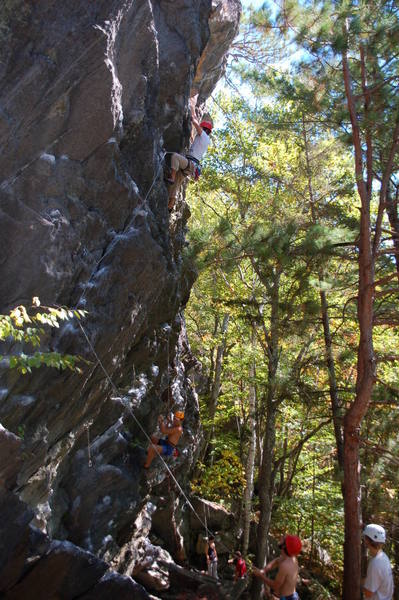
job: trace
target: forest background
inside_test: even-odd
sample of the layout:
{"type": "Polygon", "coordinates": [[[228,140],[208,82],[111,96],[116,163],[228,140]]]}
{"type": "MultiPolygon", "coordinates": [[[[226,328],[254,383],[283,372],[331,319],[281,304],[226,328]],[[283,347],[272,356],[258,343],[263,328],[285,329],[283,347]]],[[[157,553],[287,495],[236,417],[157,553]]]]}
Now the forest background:
{"type": "MultiPolygon", "coordinates": [[[[224,88],[214,95],[211,109],[217,125],[199,184],[190,187],[190,242],[186,257],[196,259],[199,275],[185,313],[191,346],[203,369],[198,379],[205,443],[192,490],[237,512],[242,533],[242,550],[261,566],[270,555],[268,538],[289,531],[306,540],[304,558],[309,569],[318,570],[327,589],[346,600],[361,600],[360,580],[366,559],[361,542],[362,523],[377,522],[385,527],[389,536],[386,550],[392,559],[397,591],[399,587],[398,450],[398,336],[399,222],[398,218],[399,70],[399,10],[395,2],[298,2],[287,0],[284,4],[266,3],[246,12],[240,34],[232,50],[224,88]],[[251,547],[250,520],[258,520],[256,544],[251,547]]],[[[255,585],[252,597],[259,597],[259,588],[255,585]]]]}

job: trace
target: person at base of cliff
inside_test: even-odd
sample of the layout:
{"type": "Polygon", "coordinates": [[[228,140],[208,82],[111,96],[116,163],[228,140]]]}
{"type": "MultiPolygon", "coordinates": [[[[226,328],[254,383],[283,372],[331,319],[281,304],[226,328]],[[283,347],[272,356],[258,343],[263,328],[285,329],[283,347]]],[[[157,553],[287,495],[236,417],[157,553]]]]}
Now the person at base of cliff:
{"type": "Polygon", "coordinates": [[[174,185],[176,180],[177,171],[182,171],[184,175],[190,176],[196,180],[199,178],[201,170],[200,167],[200,161],[207,150],[210,142],[210,137],[213,126],[210,120],[205,120],[198,122],[195,112],[195,108],[196,96],[191,100],[191,110],[192,122],[196,131],[196,135],[186,156],[176,153],[172,153],[171,158],[171,164],[170,173],[166,180],[171,185],[168,202],[168,209],[171,211],[176,200],[176,190],[174,185]]]}
{"type": "Polygon", "coordinates": [[[386,535],[385,530],[382,526],[375,524],[370,524],[365,527],[363,533],[364,541],[370,557],[368,564],[366,577],[363,583],[363,593],[365,598],[375,600],[392,600],[394,591],[392,571],[391,565],[388,556],[383,552],[382,548],[386,540],[386,535]]]}
{"type": "Polygon", "coordinates": [[[206,556],[208,572],[209,575],[217,579],[218,579],[217,569],[218,561],[218,557],[215,544],[215,537],[211,534],[208,539],[206,550],[205,552],[206,556]]]}
{"type": "Polygon", "coordinates": [[[280,556],[268,563],[264,569],[252,568],[252,573],[263,580],[265,584],[271,588],[273,593],[277,594],[280,600],[300,600],[296,590],[296,585],[299,571],[298,562],[296,556],[300,553],[302,546],[301,540],[297,536],[291,535],[285,535],[280,542],[279,545],[281,552],[280,556]],[[276,568],[278,569],[275,579],[273,580],[267,577],[266,573],[276,568]]]}
{"type": "Polygon", "coordinates": [[[182,423],[184,419],[184,412],[180,411],[175,411],[172,421],[168,418],[164,419],[161,415],[158,420],[161,433],[167,436],[164,438],[159,438],[155,436],[151,436],[151,443],[148,448],[146,460],[143,466],[147,470],[154,459],[158,454],[166,456],[177,455],[177,451],[176,447],[183,432],[182,423]]]}
{"type": "Polygon", "coordinates": [[[234,558],[230,559],[227,563],[234,563],[235,567],[234,582],[238,581],[238,579],[241,579],[245,577],[247,573],[247,569],[245,561],[242,557],[241,552],[237,550],[234,554],[234,558]]]}

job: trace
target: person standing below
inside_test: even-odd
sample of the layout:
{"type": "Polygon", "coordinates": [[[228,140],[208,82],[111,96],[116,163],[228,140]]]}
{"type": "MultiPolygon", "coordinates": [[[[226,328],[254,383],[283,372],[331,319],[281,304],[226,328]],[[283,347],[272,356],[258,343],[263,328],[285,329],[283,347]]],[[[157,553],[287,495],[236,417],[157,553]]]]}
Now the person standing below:
{"type": "Polygon", "coordinates": [[[394,587],[393,583],[392,568],[388,556],[383,552],[382,548],[386,540],[385,528],[377,524],[370,524],[365,527],[363,533],[364,541],[370,557],[368,564],[366,577],[363,583],[363,593],[365,598],[375,600],[392,600],[394,587]]]}
{"type": "Polygon", "coordinates": [[[296,590],[296,585],[299,571],[298,562],[296,556],[300,553],[302,546],[301,540],[297,536],[291,535],[285,535],[280,542],[279,545],[281,552],[280,556],[268,563],[264,569],[260,569],[253,567],[252,571],[255,576],[260,578],[271,588],[273,592],[279,596],[280,600],[300,600],[296,590]],[[275,579],[273,580],[267,577],[266,573],[276,568],[278,569],[275,579]]]}
{"type": "Polygon", "coordinates": [[[215,539],[213,535],[210,535],[208,539],[206,551],[206,555],[208,571],[208,574],[214,578],[218,579],[217,569],[218,559],[215,543],[215,539]]]}
{"type": "Polygon", "coordinates": [[[234,558],[228,561],[230,563],[235,563],[235,567],[234,582],[237,582],[239,578],[240,579],[244,578],[245,577],[247,573],[247,569],[245,561],[242,557],[241,552],[237,550],[234,554],[234,558]]]}

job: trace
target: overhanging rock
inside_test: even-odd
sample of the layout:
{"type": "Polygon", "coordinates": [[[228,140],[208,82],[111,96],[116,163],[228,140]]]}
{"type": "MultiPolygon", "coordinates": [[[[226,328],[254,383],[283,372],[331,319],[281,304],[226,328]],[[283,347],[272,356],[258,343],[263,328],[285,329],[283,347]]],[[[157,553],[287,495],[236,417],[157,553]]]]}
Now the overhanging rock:
{"type": "MultiPolygon", "coordinates": [[[[118,560],[118,553],[131,539],[138,539],[137,518],[146,505],[150,485],[142,478],[141,467],[147,441],[143,431],[152,433],[158,414],[168,409],[161,396],[169,385],[173,390],[173,402],[186,409],[181,470],[187,478],[199,440],[198,404],[186,372],[187,347],[182,314],[196,271],[181,258],[187,212],[178,212],[170,228],[161,161],[164,149],[181,151],[187,146],[190,134],[189,99],[196,89],[204,101],[223,72],[226,52],[237,30],[241,4],[235,0],[136,0],[54,1],[9,0],[0,4],[0,239],[1,263],[0,292],[1,314],[38,296],[43,304],[84,308],[89,313],[80,325],[73,320],[43,341],[49,350],[80,354],[89,361],[82,374],[43,369],[23,378],[0,365],[0,421],[9,433],[1,436],[5,443],[15,445],[17,462],[3,470],[3,484],[17,493],[35,514],[34,524],[53,539],[67,540],[105,560],[118,560]]],[[[101,590],[111,589],[114,583],[104,579],[101,590]]]]}

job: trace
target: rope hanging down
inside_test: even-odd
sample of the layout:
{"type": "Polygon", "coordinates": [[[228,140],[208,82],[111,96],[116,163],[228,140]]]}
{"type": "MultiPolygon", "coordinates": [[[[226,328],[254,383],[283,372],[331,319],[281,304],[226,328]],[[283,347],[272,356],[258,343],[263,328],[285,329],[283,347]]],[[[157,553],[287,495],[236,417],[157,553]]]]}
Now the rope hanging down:
{"type": "Polygon", "coordinates": [[[87,437],[88,455],[88,465],[90,469],[93,465],[91,457],[90,442],[90,424],[88,424],[87,427],[87,437]]]}
{"type": "MultiPolygon", "coordinates": [[[[162,456],[154,446],[156,452],[176,486],[179,492],[184,498],[187,504],[199,521],[204,527],[206,532],[212,534],[200,517],[180,485],[162,456]]],[[[106,378],[119,399],[120,398],[119,391],[117,387],[114,383],[92,344],[87,334],[80,321],[79,322],[79,326],[86,340],[88,345],[94,356],[98,364],[101,368],[106,378]]],[[[149,442],[149,443],[153,445],[151,439],[132,410],[128,403],[127,407],[131,415],[141,431],[149,442]]]]}
{"type": "MultiPolygon", "coordinates": [[[[88,336],[81,322],[78,322],[80,328],[92,353],[105,375],[114,392],[119,396],[119,391],[103,364],[88,336]]],[[[160,458],[166,469],[169,475],[173,480],[179,492],[184,498],[190,508],[196,516],[200,523],[204,526],[207,533],[211,533],[203,522],[190,501],[186,495],[162,456],[154,446],[157,454],[160,458]]],[[[100,258],[94,266],[83,291],[75,305],[75,309],[81,303],[84,298],[88,284],[93,276],[99,265],[102,261],[112,249],[112,244],[110,249],[106,251],[104,255],[100,258]]],[[[146,202],[161,171],[165,157],[168,152],[164,151],[160,161],[159,165],[152,182],[143,201],[146,202]]],[[[133,412],[130,406],[127,405],[129,412],[149,443],[153,445],[151,439],[133,412]]],[[[168,361],[169,361],[169,335],[167,343],[168,361]]],[[[128,224],[128,228],[134,219],[134,215],[128,224]]],[[[91,455],[89,457],[89,465],[92,465],[91,455]]],[[[167,365],[168,373],[168,383],[169,381],[169,364],[167,365]]],[[[89,445],[89,431],[87,428],[88,443],[89,445]]],[[[170,392],[168,390],[168,401],[170,392]]]]}

